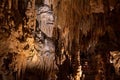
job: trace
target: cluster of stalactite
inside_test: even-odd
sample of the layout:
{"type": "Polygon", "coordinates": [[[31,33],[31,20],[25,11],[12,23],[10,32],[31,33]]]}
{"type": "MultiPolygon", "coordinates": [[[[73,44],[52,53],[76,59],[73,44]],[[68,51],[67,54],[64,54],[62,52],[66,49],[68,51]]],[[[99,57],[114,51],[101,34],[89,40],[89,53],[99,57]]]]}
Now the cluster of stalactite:
{"type": "Polygon", "coordinates": [[[0,62],[0,79],[3,80],[34,80],[32,79],[39,80],[56,80],[56,75],[57,67],[55,64],[55,50],[54,43],[51,37],[52,33],[51,34],[54,18],[52,15],[52,11],[50,8],[49,2],[48,4],[47,1],[48,0],[40,2],[39,7],[36,3],[37,6],[35,6],[35,0],[1,0],[0,5],[0,11],[1,9],[0,16],[0,41],[0,57],[1,55],[0,62]],[[40,23],[39,21],[40,19],[40,23]]]}
{"type": "Polygon", "coordinates": [[[86,80],[119,80],[119,69],[120,69],[119,65],[120,35],[120,31],[119,27],[120,23],[120,0],[1,0],[0,3],[0,79],[3,80],[33,80],[81,80],[79,79],[86,80]],[[113,51],[117,49],[117,52],[111,52],[109,51],[113,51]]]}
{"type": "Polygon", "coordinates": [[[59,75],[61,78],[67,80],[71,78],[71,74],[75,80],[79,80],[76,78],[77,74],[77,73],[81,73],[78,71],[79,66],[82,65],[83,72],[83,76],[86,76],[86,80],[88,79],[89,80],[89,75],[94,75],[90,78],[94,80],[97,80],[116,79],[116,76],[113,75],[116,73],[112,74],[111,69],[114,69],[110,67],[107,70],[108,66],[113,66],[109,61],[110,51],[114,50],[118,50],[120,49],[119,42],[119,35],[120,35],[118,27],[119,23],[118,19],[119,20],[120,19],[118,14],[119,14],[120,7],[119,6],[119,0],[114,1],[112,0],[73,0],[75,1],[69,0],[58,0],[55,2],[53,2],[53,9],[57,17],[56,18],[55,30],[54,30],[56,46],[56,50],[58,58],[58,63],[62,64],[61,66],[60,64],[60,69],[64,71],[60,71],[59,73],[64,73],[65,70],[66,73],[64,74],[59,75]],[[62,69],[62,66],[66,65],[66,61],[69,60],[67,63],[69,64],[68,66],[68,70],[64,69],[64,66],[62,69]],[[84,69],[84,65],[88,67],[89,68],[87,71],[87,73],[84,69]],[[112,75],[112,79],[111,76],[108,76],[109,74],[112,75]],[[77,58],[81,55],[80,59],[77,58]],[[66,77],[66,75],[69,75],[69,77],[66,77]],[[70,72],[68,74],[66,71],[70,72]],[[117,23],[116,21],[117,19],[117,23]],[[115,20],[115,24],[114,22],[115,20]]]}
{"type": "Polygon", "coordinates": [[[35,7],[35,0],[1,0],[0,3],[0,46],[0,57],[1,55],[0,62],[0,79],[3,80],[21,80],[23,78],[23,74],[25,71],[27,63],[27,59],[30,55],[30,53],[32,48],[33,40],[34,42],[32,33],[35,29],[36,24],[35,7]],[[21,4],[18,4],[19,3],[21,4]]]}

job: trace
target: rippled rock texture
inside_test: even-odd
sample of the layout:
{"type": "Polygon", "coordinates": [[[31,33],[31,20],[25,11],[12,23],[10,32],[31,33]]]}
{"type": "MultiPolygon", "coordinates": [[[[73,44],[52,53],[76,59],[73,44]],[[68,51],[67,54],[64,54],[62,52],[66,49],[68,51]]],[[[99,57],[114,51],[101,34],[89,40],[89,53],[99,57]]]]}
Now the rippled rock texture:
{"type": "Polygon", "coordinates": [[[119,29],[120,21],[120,0],[0,0],[0,80],[81,80],[120,80],[119,71],[120,65],[119,61],[120,39],[120,27],[119,29]]]}
{"type": "Polygon", "coordinates": [[[35,0],[5,0],[0,2],[0,11],[1,9],[0,16],[1,14],[0,20],[2,21],[0,24],[0,49],[0,57],[1,55],[0,62],[0,70],[1,80],[34,80],[32,79],[39,80],[56,80],[56,75],[57,67],[55,63],[55,45],[52,39],[52,31],[54,22],[53,13],[49,5],[45,4],[39,6],[35,6],[35,0]],[[46,8],[48,9],[43,9],[46,8]],[[40,21],[37,20],[39,19],[40,21]]]}

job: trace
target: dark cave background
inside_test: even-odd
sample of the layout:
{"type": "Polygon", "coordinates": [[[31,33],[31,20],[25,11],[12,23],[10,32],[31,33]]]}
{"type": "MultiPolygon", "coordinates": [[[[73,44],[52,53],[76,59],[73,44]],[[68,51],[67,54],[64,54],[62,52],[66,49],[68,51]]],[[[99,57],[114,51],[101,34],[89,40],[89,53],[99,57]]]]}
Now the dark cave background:
{"type": "MultiPolygon", "coordinates": [[[[120,57],[118,52],[117,62],[114,66],[110,61],[110,56],[111,58],[110,51],[117,51],[119,52],[120,48],[120,27],[119,29],[120,23],[120,0],[0,0],[0,80],[57,80],[120,80],[120,73],[114,72],[119,69],[120,71],[120,63],[119,59],[120,57]],[[53,52],[47,54],[52,56],[52,58],[46,55],[41,55],[44,50],[40,48],[41,52],[34,49],[34,46],[39,46],[38,44],[45,46],[45,40],[48,40],[49,46],[48,47],[54,46],[53,52]],[[42,31],[43,40],[39,38],[42,43],[38,43],[35,39],[35,35],[40,34],[38,29],[40,24],[41,26],[40,31],[42,31]],[[42,10],[48,9],[50,10],[45,12],[45,17],[40,16],[41,15],[36,13],[41,9],[41,5],[43,8],[45,5],[49,6],[42,10]],[[42,22],[36,21],[40,19],[40,21],[45,20],[46,24],[42,24],[42,22]],[[47,24],[47,20],[54,21],[47,24]],[[48,17],[47,16],[53,15],[53,19],[48,17]],[[42,62],[41,60],[44,56],[45,60],[42,62]],[[50,67],[49,64],[53,64],[50,67]],[[82,70],[82,76],[80,74],[82,70]],[[49,63],[44,64],[48,61],[49,63]],[[45,68],[48,67],[48,69],[45,68]],[[56,67],[53,66],[58,66],[56,67]]],[[[112,52],[115,54],[117,52],[112,52]]],[[[52,49],[50,48],[50,52],[52,49]]]]}

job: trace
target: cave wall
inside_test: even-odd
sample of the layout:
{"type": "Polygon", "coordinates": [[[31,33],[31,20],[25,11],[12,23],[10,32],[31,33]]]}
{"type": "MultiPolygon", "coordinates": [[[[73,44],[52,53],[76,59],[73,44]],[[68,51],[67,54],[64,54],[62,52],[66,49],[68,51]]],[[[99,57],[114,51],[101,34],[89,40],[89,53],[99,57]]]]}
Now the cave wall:
{"type": "Polygon", "coordinates": [[[54,76],[54,80],[68,80],[80,80],[80,78],[87,80],[87,79],[98,80],[114,80],[119,78],[116,73],[112,74],[111,69],[112,66],[109,61],[110,51],[119,50],[120,44],[119,39],[120,41],[120,28],[119,30],[120,18],[119,14],[120,12],[120,1],[118,0],[62,0],[1,0],[0,3],[0,76],[1,80],[19,80],[23,79],[33,80],[31,79],[40,80],[45,80],[54,76]],[[45,7],[44,4],[50,7],[50,15],[54,15],[53,19],[51,18],[52,23],[48,24],[45,21],[50,17],[46,15],[42,17],[37,14],[37,10],[42,10],[41,6],[45,7]],[[35,48],[40,46],[38,44],[46,46],[45,41],[51,46],[55,47],[55,49],[49,48],[53,50],[51,57],[46,57],[46,54],[40,57],[39,54],[41,55],[43,50],[44,53],[44,48],[40,48],[38,52],[35,48]],[[43,20],[42,28],[38,29],[40,24],[39,22],[35,21],[39,19],[38,15],[40,17],[41,21],[43,20]],[[44,37],[44,40],[37,41],[36,36],[40,37],[41,33],[44,37]],[[50,65],[45,63],[50,59],[50,65]],[[58,70],[54,69],[54,65],[58,67],[58,70]],[[50,69],[46,71],[44,68],[49,67],[50,69]],[[45,61],[39,60],[45,58],[45,61]],[[53,63],[55,59],[55,64],[53,63]],[[81,75],[82,73],[83,71],[83,75],[81,75]]]}
{"type": "MultiPolygon", "coordinates": [[[[102,79],[103,80],[116,79],[114,75],[111,74],[111,69],[107,66],[112,66],[109,61],[110,51],[119,50],[119,39],[118,35],[120,35],[119,30],[119,23],[118,19],[119,7],[114,7],[119,5],[119,0],[118,1],[108,0],[73,0],[75,1],[69,0],[63,0],[59,1],[53,2],[54,4],[53,8],[56,15],[57,15],[56,20],[56,24],[55,36],[57,41],[56,42],[57,52],[59,52],[58,56],[64,60],[64,58],[66,58],[65,61],[69,56],[70,62],[72,64],[70,64],[72,71],[70,70],[71,73],[66,73],[69,75],[73,74],[72,75],[75,80],[77,75],[77,72],[79,72],[79,66],[82,65],[82,68],[84,71],[84,67],[83,66],[86,65],[85,62],[87,62],[87,65],[90,68],[86,71],[88,72],[83,71],[83,74],[86,74],[86,80],[90,78],[93,80],[98,80],[102,79]],[[89,76],[93,76],[89,74],[93,74],[94,75],[93,78],[89,76]],[[79,60],[78,57],[78,56],[81,56],[79,60]],[[115,18],[115,14],[116,16],[118,18],[115,18]],[[64,57],[64,55],[66,56],[67,54],[67,57],[64,57]],[[116,22],[117,19],[118,22],[116,22]],[[115,20],[116,23],[114,23],[115,20]],[[113,16],[114,14],[114,18],[113,16]],[[111,77],[112,75],[112,79],[111,77]]],[[[65,78],[65,76],[61,74],[60,76],[65,78]]],[[[64,66],[64,62],[62,60],[63,64],[64,66]]],[[[63,70],[65,70],[64,67],[63,70]]]]}
{"type": "Polygon", "coordinates": [[[22,80],[19,78],[22,78],[21,74],[24,73],[26,66],[26,61],[29,56],[30,58],[30,53],[33,46],[33,35],[31,35],[33,30],[35,30],[36,22],[35,12],[35,8],[34,3],[35,5],[35,0],[29,1],[31,0],[29,0],[26,2],[23,0],[1,0],[0,3],[0,46],[0,57],[1,55],[0,62],[0,70],[1,80],[22,80]],[[19,3],[21,4],[18,4],[19,3]]]}

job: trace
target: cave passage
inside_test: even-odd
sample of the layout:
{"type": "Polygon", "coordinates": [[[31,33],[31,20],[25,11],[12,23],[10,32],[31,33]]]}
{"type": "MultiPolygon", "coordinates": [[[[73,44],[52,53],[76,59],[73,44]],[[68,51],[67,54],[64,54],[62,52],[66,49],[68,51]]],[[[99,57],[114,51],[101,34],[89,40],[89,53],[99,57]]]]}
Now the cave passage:
{"type": "Polygon", "coordinates": [[[120,80],[120,0],[0,0],[0,80],[120,80]]]}

